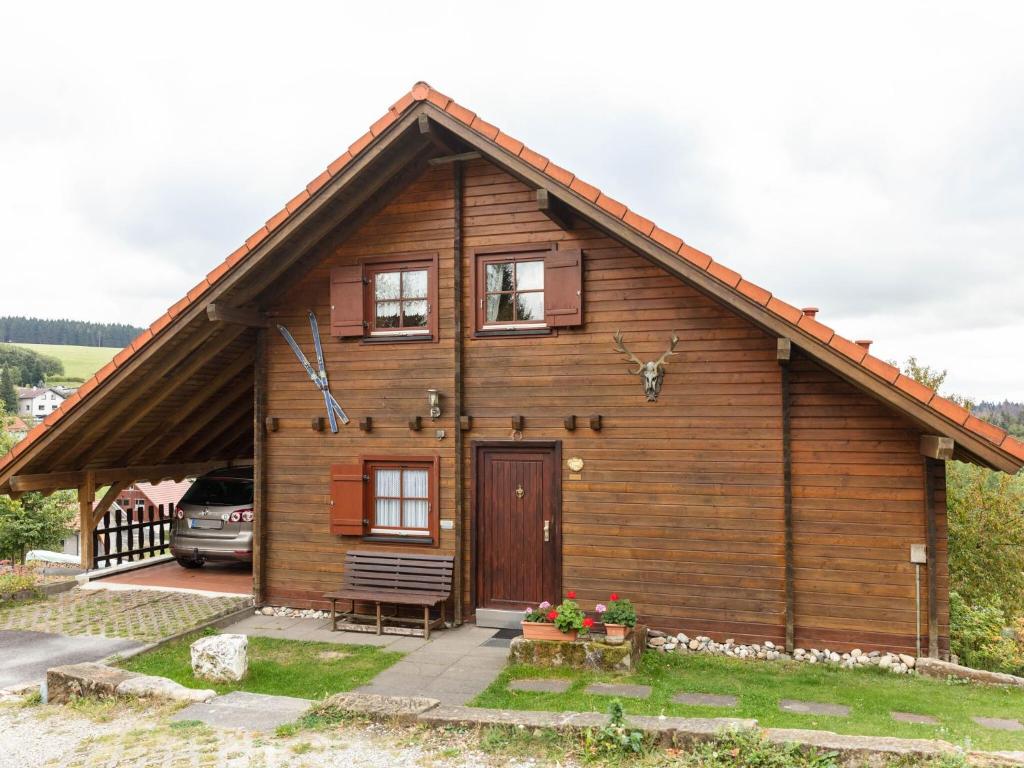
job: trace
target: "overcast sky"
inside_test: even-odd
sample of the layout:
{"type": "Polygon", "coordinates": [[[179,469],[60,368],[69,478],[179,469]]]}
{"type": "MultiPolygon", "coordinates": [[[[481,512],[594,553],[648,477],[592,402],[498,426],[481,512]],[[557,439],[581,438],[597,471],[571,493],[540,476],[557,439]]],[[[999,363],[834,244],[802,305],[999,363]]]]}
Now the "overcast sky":
{"type": "Polygon", "coordinates": [[[0,313],[148,324],[283,205],[420,78],[795,306],[820,306],[819,318],[849,338],[873,338],[878,356],[902,360],[911,354],[950,371],[947,389],[979,398],[1024,400],[1024,9],[1020,3],[682,3],[566,2],[482,4],[419,3],[220,3],[5,3],[0,11],[0,253],[4,278],[0,313]]]}

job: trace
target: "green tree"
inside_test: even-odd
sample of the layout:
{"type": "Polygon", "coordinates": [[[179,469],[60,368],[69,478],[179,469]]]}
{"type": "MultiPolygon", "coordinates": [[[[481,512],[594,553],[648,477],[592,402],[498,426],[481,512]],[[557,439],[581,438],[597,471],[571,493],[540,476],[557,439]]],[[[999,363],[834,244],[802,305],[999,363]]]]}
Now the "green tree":
{"type": "MultiPolygon", "coordinates": [[[[948,375],[948,369],[940,370],[919,362],[916,356],[909,356],[901,371],[907,376],[937,392],[939,392],[948,375]]],[[[974,401],[968,397],[954,393],[949,393],[942,395],[968,410],[972,410],[974,406],[974,401]]],[[[900,367],[896,361],[888,361],[895,367],[900,367]]]]}
{"type": "Polygon", "coordinates": [[[1024,476],[1014,476],[959,462],[947,462],[947,505],[949,540],[949,568],[951,587],[970,605],[998,605],[1012,616],[1024,615],[1024,476]]]}
{"type": "Polygon", "coordinates": [[[16,412],[18,401],[11,368],[3,368],[0,372],[0,401],[7,413],[12,414],[16,412]]]}
{"type": "Polygon", "coordinates": [[[32,549],[59,549],[64,538],[69,534],[75,513],[74,491],[61,491],[47,496],[37,493],[28,493],[16,501],[0,495],[0,557],[24,562],[25,554],[32,549]]]}

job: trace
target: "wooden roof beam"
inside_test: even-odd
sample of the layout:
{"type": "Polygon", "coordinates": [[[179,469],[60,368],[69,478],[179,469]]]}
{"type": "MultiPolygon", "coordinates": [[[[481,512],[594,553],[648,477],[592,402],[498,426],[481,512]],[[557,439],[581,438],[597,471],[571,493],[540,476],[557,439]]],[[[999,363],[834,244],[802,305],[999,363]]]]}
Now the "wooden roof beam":
{"type": "Polygon", "coordinates": [[[266,315],[254,309],[248,308],[231,307],[222,302],[212,302],[207,307],[207,314],[210,321],[223,323],[234,324],[249,327],[269,327],[270,323],[266,315]]]}
{"type": "Polygon", "coordinates": [[[251,430],[253,418],[252,409],[240,409],[235,410],[229,417],[222,422],[220,426],[209,431],[205,439],[199,439],[193,448],[200,456],[204,450],[215,450],[220,456],[224,446],[232,444],[241,438],[247,430],[251,430]]]}
{"type": "MultiPolygon", "coordinates": [[[[155,447],[160,449],[155,457],[156,461],[163,461],[173,454],[180,448],[212,428],[215,432],[219,429],[218,425],[227,422],[232,422],[240,413],[252,411],[252,389],[245,389],[237,392],[235,396],[218,408],[211,408],[206,414],[190,423],[181,424],[174,438],[157,444],[155,447]]],[[[206,444],[201,442],[196,448],[206,444]]]]}
{"type": "MultiPolygon", "coordinates": [[[[240,462],[228,459],[210,460],[170,464],[129,466],[92,470],[96,486],[108,485],[120,481],[129,483],[142,481],[156,483],[168,479],[180,481],[186,477],[202,474],[213,469],[228,466],[237,466],[240,462]]],[[[28,475],[15,475],[10,478],[10,485],[15,492],[22,493],[33,491],[48,493],[58,490],[80,488],[85,484],[88,470],[28,475]]]]}
{"type": "Polygon", "coordinates": [[[568,208],[557,198],[546,189],[541,188],[536,190],[536,196],[537,208],[554,223],[564,230],[572,230],[573,226],[572,215],[568,208]]]}
{"type": "Polygon", "coordinates": [[[955,451],[955,441],[951,438],[935,435],[921,435],[920,442],[920,451],[922,455],[926,457],[943,461],[947,461],[952,459],[955,451]]]}

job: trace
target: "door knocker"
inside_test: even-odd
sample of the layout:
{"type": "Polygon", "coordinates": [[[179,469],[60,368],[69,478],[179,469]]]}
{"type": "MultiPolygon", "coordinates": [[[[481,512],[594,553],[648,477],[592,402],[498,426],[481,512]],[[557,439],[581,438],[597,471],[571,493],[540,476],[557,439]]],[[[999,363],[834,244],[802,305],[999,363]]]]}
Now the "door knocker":
{"type": "Polygon", "coordinates": [[[525,491],[520,483],[515,490],[515,494],[518,499],[522,499],[525,495],[525,491]]]}

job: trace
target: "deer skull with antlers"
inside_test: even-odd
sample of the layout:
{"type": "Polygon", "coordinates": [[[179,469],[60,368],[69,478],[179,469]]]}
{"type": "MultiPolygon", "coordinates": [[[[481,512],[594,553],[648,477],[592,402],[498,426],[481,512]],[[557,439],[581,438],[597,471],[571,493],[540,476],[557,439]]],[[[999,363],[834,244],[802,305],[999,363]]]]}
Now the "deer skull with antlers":
{"type": "Polygon", "coordinates": [[[630,370],[631,375],[640,375],[646,397],[649,402],[656,402],[664,379],[666,361],[669,356],[676,354],[674,350],[679,340],[673,331],[668,349],[655,361],[644,362],[627,349],[623,343],[621,331],[617,331],[614,337],[615,341],[614,350],[625,355],[625,360],[637,366],[635,370],[630,370]]]}

